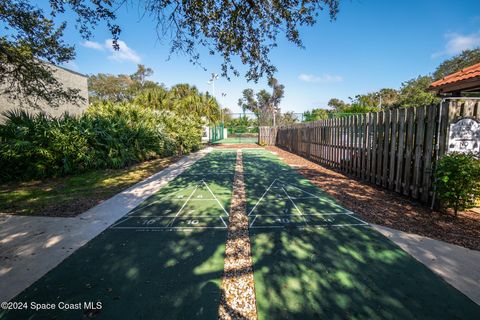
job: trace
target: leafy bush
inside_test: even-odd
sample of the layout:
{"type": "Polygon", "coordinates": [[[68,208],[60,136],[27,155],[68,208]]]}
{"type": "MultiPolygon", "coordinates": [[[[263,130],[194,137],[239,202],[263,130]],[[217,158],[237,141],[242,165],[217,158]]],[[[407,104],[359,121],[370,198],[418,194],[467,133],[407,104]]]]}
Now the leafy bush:
{"type": "Polygon", "coordinates": [[[0,180],[20,180],[64,175],[95,168],[119,168],[144,160],[176,154],[183,154],[198,149],[201,141],[201,124],[198,119],[187,116],[180,117],[171,112],[151,109],[134,104],[99,103],[89,107],[85,114],[77,118],[67,114],[60,118],[53,118],[43,114],[31,115],[23,111],[11,111],[6,113],[6,123],[0,126],[0,180]]]}
{"type": "Polygon", "coordinates": [[[76,120],[67,115],[63,120],[53,119],[43,114],[34,116],[22,111],[11,111],[6,113],[7,121],[4,125],[0,126],[0,165],[3,169],[1,175],[2,180],[19,179],[29,177],[50,176],[60,172],[69,173],[80,162],[83,155],[88,152],[87,140],[79,131],[74,129],[76,120]]]}
{"type": "Polygon", "coordinates": [[[453,208],[456,216],[458,211],[462,211],[474,207],[477,199],[480,197],[480,160],[476,159],[473,154],[452,153],[442,157],[438,163],[436,171],[436,186],[439,198],[446,207],[453,208]]]}

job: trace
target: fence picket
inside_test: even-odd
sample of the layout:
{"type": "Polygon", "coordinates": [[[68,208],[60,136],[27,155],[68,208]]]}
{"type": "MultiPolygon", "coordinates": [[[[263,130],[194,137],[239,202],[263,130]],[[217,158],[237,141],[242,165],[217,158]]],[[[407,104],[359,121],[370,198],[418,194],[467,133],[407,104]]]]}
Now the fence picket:
{"type": "Polygon", "coordinates": [[[424,146],[425,122],[425,107],[418,107],[417,110],[416,124],[415,147],[413,175],[413,184],[412,196],[415,200],[418,198],[420,183],[421,183],[422,163],[422,157],[424,146]]]}
{"type": "Polygon", "coordinates": [[[389,110],[385,111],[384,120],[384,134],[383,151],[382,174],[382,186],[383,188],[387,188],[388,184],[388,166],[389,162],[390,140],[390,136],[391,116],[391,112],[392,111],[389,110]]]}
{"type": "Polygon", "coordinates": [[[362,179],[364,180],[368,180],[369,170],[368,160],[369,136],[369,124],[371,115],[366,113],[363,117],[364,122],[363,127],[363,140],[362,161],[362,179]]]}
{"type": "Polygon", "coordinates": [[[422,191],[422,196],[421,198],[423,202],[427,202],[429,199],[429,193],[431,182],[432,168],[433,158],[433,148],[434,136],[436,125],[436,113],[437,107],[434,105],[430,105],[427,109],[426,129],[425,148],[423,156],[423,162],[424,168],[423,168],[422,191]]]}
{"type": "Polygon", "coordinates": [[[308,123],[301,123],[275,128],[259,127],[259,142],[282,147],[291,152],[322,164],[330,166],[355,177],[425,202],[429,201],[432,188],[432,180],[437,158],[446,153],[449,125],[463,116],[480,117],[480,103],[471,101],[443,101],[441,108],[437,106],[389,110],[375,113],[320,120],[308,123]]]}
{"type": "Polygon", "coordinates": [[[391,124],[390,147],[390,162],[388,166],[389,170],[388,185],[389,190],[393,190],[395,186],[395,166],[397,155],[396,156],[397,142],[397,136],[398,114],[398,109],[396,109],[391,111],[391,124]]]}
{"type": "Polygon", "coordinates": [[[374,113],[373,115],[372,128],[372,147],[370,155],[371,155],[370,181],[371,183],[375,183],[376,171],[377,156],[378,136],[378,121],[379,113],[374,113]]]}
{"type": "Polygon", "coordinates": [[[403,173],[404,155],[405,139],[406,131],[405,133],[406,123],[406,109],[399,109],[398,118],[398,122],[399,126],[398,131],[398,147],[396,161],[397,159],[396,168],[396,174],[395,191],[400,193],[402,189],[403,173]]]}
{"type": "Polygon", "coordinates": [[[377,156],[376,163],[377,161],[376,180],[375,178],[376,182],[377,185],[381,185],[382,179],[382,167],[383,161],[384,131],[384,122],[385,112],[380,112],[379,114],[378,121],[378,125],[377,129],[378,133],[377,156]]]}

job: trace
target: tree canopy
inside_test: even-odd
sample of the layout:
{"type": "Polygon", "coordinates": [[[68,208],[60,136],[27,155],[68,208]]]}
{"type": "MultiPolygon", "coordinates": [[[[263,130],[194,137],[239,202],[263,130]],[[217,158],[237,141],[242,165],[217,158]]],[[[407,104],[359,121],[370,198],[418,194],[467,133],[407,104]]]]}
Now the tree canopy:
{"type": "Polygon", "coordinates": [[[304,121],[307,122],[319,120],[323,120],[328,119],[329,110],[319,108],[315,108],[310,111],[308,111],[304,112],[304,121]]]}
{"type": "MultiPolygon", "coordinates": [[[[0,93],[7,95],[10,99],[16,99],[25,104],[35,105],[36,100],[41,99],[53,106],[59,105],[63,101],[82,98],[78,95],[78,90],[66,88],[54,77],[53,70],[46,62],[57,65],[70,61],[75,57],[74,47],[65,43],[63,39],[63,34],[67,25],[65,21],[56,24],[53,20],[58,14],[63,13],[68,9],[77,15],[77,28],[83,37],[88,38],[92,35],[92,29],[101,21],[106,22],[114,40],[117,40],[121,29],[112,22],[115,18],[110,1],[81,1],[49,0],[51,11],[48,15],[41,9],[32,5],[27,0],[2,0],[0,4],[0,22],[4,31],[0,38],[0,93]]],[[[117,50],[119,45],[115,44],[117,50]]]]}
{"type": "Polygon", "coordinates": [[[276,69],[270,60],[269,56],[271,49],[277,46],[277,37],[281,32],[291,42],[298,46],[303,47],[298,27],[315,25],[320,11],[327,9],[331,20],[335,18],[338,12],[339,0],[309,0],[297,1],[287,0],[265,1],[255,1],[251,0],[241,1],[210,0],[200,1],[175,1],[143,0],[145,13],[150,14],[157,23],[159,34],[162,39],[171,35],[171,52],[186,52],[191,58],[192,62],[197,63],[199,59],[198,47],[205,47],[211,55],[218,54],[224,59],[221,67],[223,76],[228,77],[232,73],[239,76],[238,70],[232,62],[233,57],[239,58],[242,64],[248,66],[248,70],[245,75],[247,79],[256,81],[264,75],[272,77],[276,69]]]}
{"type": "Polygon", "coordinates": [[[284,85],[280,84],[278,80],[272,77],[268,81],[268,85],[272,91],[271,93],[263,89],[255,94],[252,88],[244,89],[242,93],[242,98],[238,99],[238,104],[242,109],[243,111],[248,110],[256,114],[256,115],[264,123],[259,125],[264,125],[271,120],[275,123],[275,115],[280,113],[279,105],[284,96],[284,85]]]}
{"type": "Polygon", "coordinates": [[[328,105],[330,107],[334,110],[338,112],[342,112],[340,111],[347,105],[343,100],[335,98],[333,98],[329,100],[328,105]]]}
{"type": "Polygon", "coordinates": [[[335,19],[338,12],[339,0],[314,0],[294,1],[288,0],[266,1],[230,1],[218,0],[188,1],[174,0],[170,1],[150,0],[125,1],[121,0],[49,0],[50,9],[48,13],[24,0],[2,0],[0,4],[0,21],[5,32],[0,38],[0,91],[16,98],[19,94],[32,98],[28,101],[40,98],[52,104],[58,104],[63,100],[79,98],[77,91],[65,89],[53,76],[51,70],[41,62],[46,61],[58,65],[72,60],[75,55],[74,47],[64,42],[63,35],[67,22],[60,16],[67,12],[75,16],[76,28],[84,39],[89,39],[99,24],[106,24],[112,36],[114,49],[119,49],[118,40],[122,29],[117,22],[115,13],[120,7],[130,6],[138,8],[142,17],[150,17],[157,26],[157,36],[162,43],[170,43],[170,53],[185,53],[193,64],[200,64],[199,48],[206,48],[210,55],[218,54],[224,60],[221,64],[222,75],[228,78],[233,74],[238,76],[239,72],[233,61],[239,59],[242,64],[248,67],[245,75],[247,79],[257,81],[265,75],[271,77],[276,70],[269,57],[271,49],[277,46],[277,37],[282,34],[295,45],[302,47],[299,28],[303,26],[311,26],[315,24],[321,11],[327,10],[331,20],[335,19]]]}
{"type": "Polygon", "coordinates": [[[480,63],[480,48],[475,48],[477,49],[465,50],[462,53],[444,61],[437,67],[433,74],[433,81],[438,80],[450,74],[461,70],[465,68],[475,64],[480,63]]]}
{"type": "MultiPolygon", "coordinates": [[[[419,76],[402,83],[400,89],[386,88],[375,91],[357,95],[353,98],[350,98],[351,103],[347,103],[342,100],[337,98],[333,98],[329,100],[328,105],[334,112],[349,113],[359,113],[374,112],[389,108],[403,108],[425,106],[438,103],[441,100],[432,92],[427,90],[433,81],[440,79],[448,75],[480,62],[480,48],[465,50],[457,55],[442,62],[435,70],[432,75],[419,76]]],[[[316,119],[314,112],[318,112],[323,109],[314,109],[306,113],[307,118],[316,119]]]]}
{"type": "Polygon", "coordinates": [[[34,100],[39,98],[51,103],[65,100],[77,94],[78,92],[63,89],[58,81],[54,78],[52,70],[40,60],[47,61],[54,64],[58,64],[74,59],[74,47],[64,44],[62,37],[66,24],[62,23],[56,28],[52,20],[46,18],[41,10],[35,8],[26,1],[5,0],[0,2],[0,20],[5,31],[0,37],[0,92],[12,99],[16,99],[23,103],[33,104],[34,100]]]}
{"type": "Polygon", "coordinates": [[[428,76],[421,76],[402,83],[399,94],[398,100],[396,104],[402,107],[409,108],[407,107],[426,106],[431,105],[439,102],[439,99],[435,95],[435,94],[426,90],[432,82],[432,77],[428,76]]]}
{"type": "Polygon", "coordinates": [[[139,64],[135,73],[131,75],[126,75],[122,74],[118,75],[106,74],[101,73],[94,75],[90,75],[88,79],[89,94],[90,100],[94,101],[99,100],[115,102],[126,101],[132,100],[141,90],[164,87],[158,83],[145,79],[153,74],[153,70],[141,64],[139,64]]]}

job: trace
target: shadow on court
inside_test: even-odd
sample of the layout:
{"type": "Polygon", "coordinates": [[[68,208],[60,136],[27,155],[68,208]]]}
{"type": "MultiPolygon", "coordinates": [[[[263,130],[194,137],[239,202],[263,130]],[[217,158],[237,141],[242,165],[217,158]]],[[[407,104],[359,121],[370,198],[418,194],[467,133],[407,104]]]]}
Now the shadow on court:
{"type": "Polygon", "coordinates": [[[259,151],[244,151],[244,169],[250,220],[253,225],[250,231],[251,236],[257,306],[259,319],[477,319],[480,312],[480,307],[379,233],[365,225],[350,225],[354,215],[345,214],[347,210],[340,210],[332,199],[300,176],[270,153],[259,151]],[[319,216],[331,219],[320,222],[308,220],[302,223],[298,221],[309,208],[319,216]],[[298,192],[290,191],[294,187],[321,197],[314,201],[298,192]],[[270,220],[264,218],[260,225],[257,220],[268,215],[270,220]],[[275,180],[283,182],[275,189],[275,180]],[[289,199],[284,190],[291,194],[289,199]],[[292,186],[288,191],[286,185],[292,186]]]}
{"type": "MultiPolygon", "coordinates": [[[[449,285],[386,238],[363,223],[320,190],[298,175],[270,152],[245,150],[243,159],[247,197],[247,211],[250,215],[253,262],[258,315],[260,319],[476,319],[480,313],[480,307],[449,285]]],[[[209,154],[104,232],[81,248],[14,299],[18,302],[27,302],[29,310],[0,311],[1,319],[217,319],[220,300],[227,230],[219,218],[230,205],[236,152],[222,151],[209,154]],[[58,310],[58,302],[74,304],[101,301],[102,309],[84,309],[58,310]],[[33,311],[30,302],[56,305],[56,310],[33,311]]]]}
{"type": "Polygon", "coordinates": [[[226,228],[221,221],[215,225],[220,229],[207,229],[202,227],[202,216],[210,223],[230,206],[236,152],[212,152],[109,228],[84,246],[12,300],[28,303],[28,310],[12,311],[0,311],[0,319],[213,319],[217,317],[220,297],[220,286],[223,273],[226,235],[226,228]],[[102,308],[98,310],[88,309],[58,310],[59,302],[74,304],[88,302],[101,302],[102,308]],[[163,225],[161,221],[172,221],[174,217],[177,221],[193,221],[192,228],[184,228],[180,225],[163,225]],[[30,308],[31,301],[46,306],[55,305],[57,309],[36,311],[30,308]],[[123,229],[114,225],[128,227],[123,229]]]}
{"type": "MultiPolygon", "coordinates": [[[[205,231],[192,233],[180,232],[139,232],[128,230],[109,230],[91,241],[13,300],[44,303],[101,301],[103,307],[95,318],[106,319],[183,319],[201,318],[210,319],[216,317],[220,292],[220,280],[223,270],[224,245],[226,236],[225,232],[205,231]]],[[[92,311],[80,310],[62,311],[56,310],[36,312],[29,310],[25,312],[17,311],[2,314],[1,319],[81,319],[92,311]]]]}
{"type": "Polygon", "coordinates": [[[480,307],[445,282],[402,250],[386,240],[383,236],[367,227],[345,227],[334,229],[287,229],[282,231],[263,229],[254,230],[251,234],[257,296],[257,306],[260,319],[476,319],[480,311],[480,307]]]}

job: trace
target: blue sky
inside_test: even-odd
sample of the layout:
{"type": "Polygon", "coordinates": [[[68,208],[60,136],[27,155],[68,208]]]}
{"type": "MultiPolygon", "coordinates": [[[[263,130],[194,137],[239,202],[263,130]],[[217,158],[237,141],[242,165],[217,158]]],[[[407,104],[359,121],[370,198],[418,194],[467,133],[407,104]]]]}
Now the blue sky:
{"type": "MultiPolygon", "coordinates": [[[[302,112],[315,107],[325,107],[329,99],[334,97],[348,100],[348,97],[386,87],[398,88],[402,82],[418,76],[430,73],[444,60],[466,49],[480,46],[480,0],[449,1],[445,0],[405,0],[401,1],[363,0],[343,0],[336,21],[330,22],[326,14],[322,15],[318,24],[313,27],[301,29],[301,35],[306,49],[300,49],[280,37],[279,46],[272,52],[271,59],[278,69],[276,76],[286,88],[285,97],[281,104],[282,111],[302,112]]],[[[65,40],[77,48],[77,58],[66,66],[85,74],[102,73],[133,73],[138,62],[154,69],[153,80],[170,86],[177,83],[191,83],[203,91],[212,91],[207,82],[211,72],[220,72],[221,57],[202,54],[201,61],[208,70],[191,64],[187,56],[179,55],[167,60],[169,53],[169,43],[166,39],[162,44],[156,37],[154,25],[148,16],[141,19],[137,8],[122,8],[118,13],[118,22],[122,28],[120,52],[113,52],[109,44],[110,35],[105,27],[98,27],[89,43],[80,37],[72,25],[67,30],[65,40]]],[[[216,83],[216,97],[223,106],[239,112],[237,101],[243,89],[250,87],[256,89],[266,88],[266,78],[257,83],[248,82],[241,76],[230,81],[220,78],[216,83]],[[226,93],[225,98],[220,95],[226,93]]],[[[237,65],[241,72],[246,70],[241,65],[237,65]]]]}

